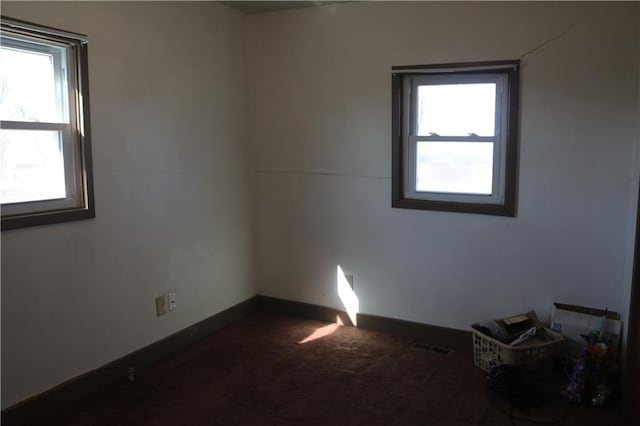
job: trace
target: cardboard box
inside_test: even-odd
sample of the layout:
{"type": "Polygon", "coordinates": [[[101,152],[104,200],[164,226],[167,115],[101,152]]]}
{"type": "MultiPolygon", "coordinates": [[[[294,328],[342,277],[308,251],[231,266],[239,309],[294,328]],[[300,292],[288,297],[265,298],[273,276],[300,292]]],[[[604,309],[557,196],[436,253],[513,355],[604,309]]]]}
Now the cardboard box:
{"type": "Polygon", "coordinates": [[[574,305],[554,303],[552,308],[550,325],[552,330],[563,335],[568,343],[565,349],[574,354],[578,352],[581,348],[585,347],[586,343],[580,335],[586,335],[594,331],[600,331],[612,339],[612,346],[616,348],[619,346],[622,325],[619,314],[612,311],[574,305]]]}

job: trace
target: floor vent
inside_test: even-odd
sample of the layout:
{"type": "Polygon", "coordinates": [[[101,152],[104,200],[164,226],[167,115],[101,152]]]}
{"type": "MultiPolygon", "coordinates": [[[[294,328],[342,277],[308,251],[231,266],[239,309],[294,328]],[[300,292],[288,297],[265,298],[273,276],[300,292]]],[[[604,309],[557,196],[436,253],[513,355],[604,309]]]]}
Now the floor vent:
{"type": "Polygon", "coordinates": [[[411,348],[415,350],[424,351],[429,351],[438,353],[444,355],[448,355],[450,351],[450,349],[434,346],[422,343],[416,342],[411,345],[411,348]]]}

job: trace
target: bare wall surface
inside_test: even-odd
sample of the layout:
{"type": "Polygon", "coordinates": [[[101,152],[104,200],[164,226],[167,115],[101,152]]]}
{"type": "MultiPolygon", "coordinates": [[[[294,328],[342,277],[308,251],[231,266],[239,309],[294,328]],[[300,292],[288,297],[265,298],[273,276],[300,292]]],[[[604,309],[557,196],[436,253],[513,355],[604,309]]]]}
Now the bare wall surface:
{"type": "Polygon", "coordinates": [[[250,172],[245,141],[245,18],[241,13],[215,3],[106,3],[86,2],[60,3],[2,2],[3,15],[88,35],[92,135],[97,217],[92,220],[2,232],[2,408],[147,345],[255,295],[251,261],[250,172]],[[178,310],[156,318],[154,297],[171,289],[177,292],[178,310]]]}
{"type": "Polygon", "coordinates": [[[467,328],[471,322],[535,309],[546,320],[553,300],[627,311],[630,274],[625,262],[632,257],[629,230],[634,228],[637,191],[637,52],[638,4],[588,3],[389,3],[354,3],[250,16],[248,30],[250,140],[255,154],[257,182],[257,277],[259,294],[340,308],[342,303],[336,292],[336,265],[352,274],[361,312],[457,328],[467,328]],[[513,59],[522,58],[521,81],[519,195],[517,218],[391,209],[391,66],[513,59]]]}

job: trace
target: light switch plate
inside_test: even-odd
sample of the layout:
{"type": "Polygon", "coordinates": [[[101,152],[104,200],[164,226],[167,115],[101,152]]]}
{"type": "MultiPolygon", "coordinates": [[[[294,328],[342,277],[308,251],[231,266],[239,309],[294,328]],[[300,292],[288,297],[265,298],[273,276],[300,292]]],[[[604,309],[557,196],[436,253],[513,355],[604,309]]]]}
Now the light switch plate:
{"type": "Polygon", "coordinates": [[[167,310],[167,299],[166,295],[162,295],[157,297],[156,297],[155,301],[156,305],[156,312],[157,316],[160,316],[166,314],[167,310]]]}

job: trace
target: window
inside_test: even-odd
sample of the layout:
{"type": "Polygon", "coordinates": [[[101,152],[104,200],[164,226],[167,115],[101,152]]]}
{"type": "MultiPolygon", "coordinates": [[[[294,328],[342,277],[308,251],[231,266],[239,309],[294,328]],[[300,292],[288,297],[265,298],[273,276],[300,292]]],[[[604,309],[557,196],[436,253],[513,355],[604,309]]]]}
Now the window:
{"type": "Polygon", "coordinates": [[[87,39],[83,36],[14,20],[3,17],[1,21],[0,50],[0,193],[3,230],[50,223],[95,217],[92,193],[92,178],[89,127],[87,64],[87,39]]]}
{"type": "Polygon", "coordinates": [[[517,151],[518,61],[476,64],[456,64],[402,67],[393,67],[392,144],[392,207],[515,216],[516,163],[517,151]]]}

